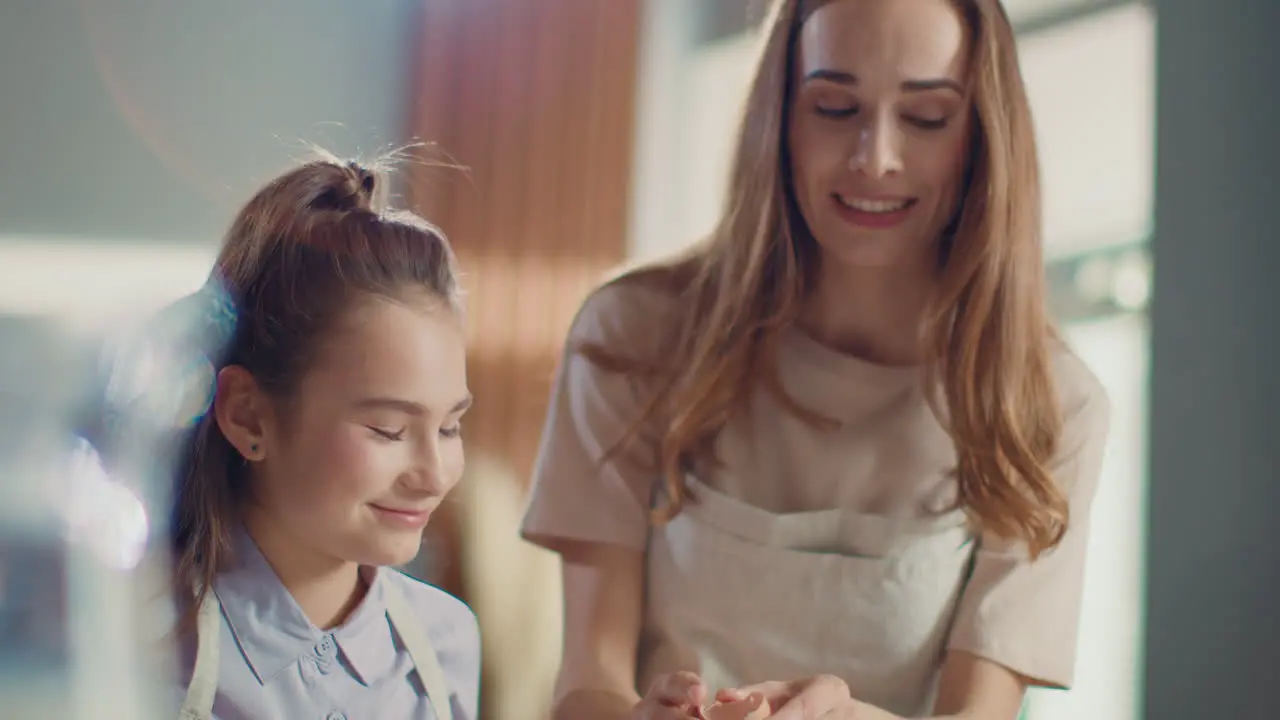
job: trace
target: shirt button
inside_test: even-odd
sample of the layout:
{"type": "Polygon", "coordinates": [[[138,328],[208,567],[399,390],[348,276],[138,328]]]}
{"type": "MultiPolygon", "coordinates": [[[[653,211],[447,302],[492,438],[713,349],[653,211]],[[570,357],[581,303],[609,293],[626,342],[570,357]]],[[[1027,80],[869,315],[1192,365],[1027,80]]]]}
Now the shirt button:
{"type": "Polygon", "coordinates": [[[326,675],[330,673],[336,656],[336,644],[331,635],[326,635],[322,639],[314,648],[315,661],[316,667],[320,673],[326,675]]]}
{"type": "Polygon", "coordinates": [[[333,656],[336,649],[336,645],[332,635],[325,635],[319,643],[315,646],[314,651],[317,656],[321,658],[328,658],[333,656]]]}

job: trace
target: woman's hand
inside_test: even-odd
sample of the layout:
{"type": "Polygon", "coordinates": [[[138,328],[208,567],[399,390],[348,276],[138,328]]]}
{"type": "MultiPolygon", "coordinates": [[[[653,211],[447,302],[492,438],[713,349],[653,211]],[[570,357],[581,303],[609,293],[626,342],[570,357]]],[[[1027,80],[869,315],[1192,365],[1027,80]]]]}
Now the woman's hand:
{"type": "Polygon", "coordinates": [[[736,689],[736,693],[743,694],[760,693],[774,710],[770,720],[903,720],[898,716],[852,698],[847,684],[839,678],[828,675],[787,682],[767,682],[736,689]]]}
{"type": "Polygon", "coordinates": [[[762,693],[745,694],[732,690],[721,690],[716,697],[716,702],[704,709],[705,720],[765,720],[771,717],[771,708],[762,693]]]}
{"type": "Polygon", "coordinates": [[[644,697],[632,710],[632,720],[699,720],[703,719],[702,708],[707,698],[707,689],[698,675],[688,672],[677,672],[658,676],[644,697]]]}

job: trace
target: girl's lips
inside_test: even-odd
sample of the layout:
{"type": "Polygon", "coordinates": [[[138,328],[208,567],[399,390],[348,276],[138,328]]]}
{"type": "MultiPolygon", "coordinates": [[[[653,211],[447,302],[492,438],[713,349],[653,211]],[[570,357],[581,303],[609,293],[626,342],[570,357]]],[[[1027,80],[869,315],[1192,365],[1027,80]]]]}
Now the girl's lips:
{"type": "Polygon", "coordinates": [[[419,529],[425,527],[429,520],[432,511],[428,509],[397,509],[371,504],[376,514],[385,521],[403,527],[419,529]]]}

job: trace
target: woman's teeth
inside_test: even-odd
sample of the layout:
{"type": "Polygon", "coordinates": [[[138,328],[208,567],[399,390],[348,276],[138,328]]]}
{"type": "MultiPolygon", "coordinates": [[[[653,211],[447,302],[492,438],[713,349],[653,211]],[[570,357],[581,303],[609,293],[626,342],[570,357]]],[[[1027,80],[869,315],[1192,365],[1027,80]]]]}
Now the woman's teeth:
{"type": "Polygon", "coordinates": [[[848,208],[863,212],[874,213],[889,213],[902,210],[912,203],[910,199],[886,201],[847,197],[842,195],[836,195],[839,202],[848,208]]]}

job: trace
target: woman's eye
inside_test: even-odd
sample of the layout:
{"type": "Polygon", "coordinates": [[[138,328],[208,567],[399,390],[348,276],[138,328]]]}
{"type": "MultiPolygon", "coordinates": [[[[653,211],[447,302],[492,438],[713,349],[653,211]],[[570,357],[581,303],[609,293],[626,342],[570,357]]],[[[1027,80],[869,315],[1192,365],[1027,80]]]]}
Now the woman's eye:
{"type": "Polygon", "coordinates": [[[931,130],[938,130],[946,127],[948,123],[948,118],[932,118],[908,117],[907,121],[916,126],[922,129],[931,130]]]}
{"type": "Polygon", "coordinates": [[[858,108],[856,105],[852,106],[829,106],[817,105],[815,111],[819,116],[836,119],[841,119],[851,117],[857,112],[858,108]]]}
{"type": "Polygon", "coordinates": [[[376,436],[382,439],[390,441],[402,441],[405,431],[404,429],[396,430],[389,430],[373,426],[367,426],[376,436]]]}
{"type": "Polygon", "coordinates": [[[453,426],[441,428],[440,435],[445,438],[458,438],[461,434],[462,428],[460,423],[453,426]]]}

